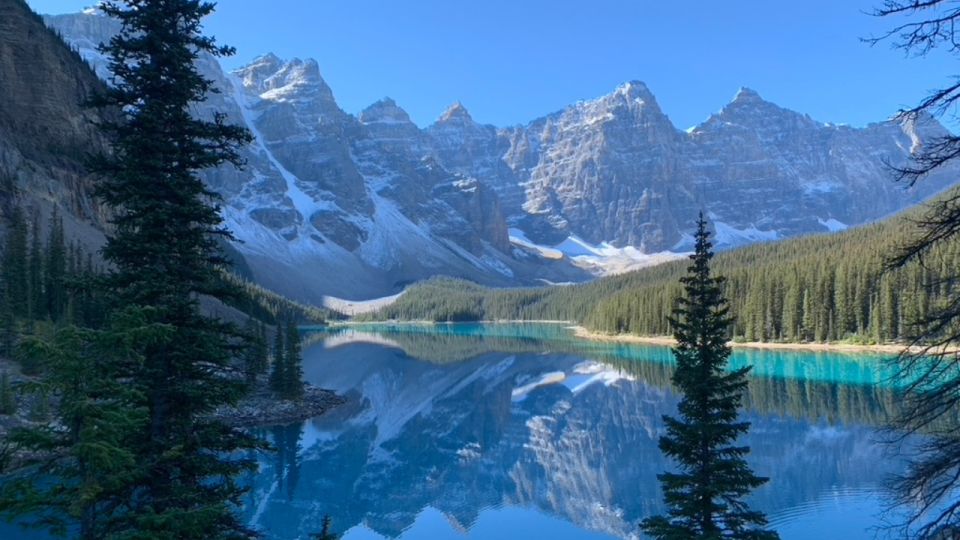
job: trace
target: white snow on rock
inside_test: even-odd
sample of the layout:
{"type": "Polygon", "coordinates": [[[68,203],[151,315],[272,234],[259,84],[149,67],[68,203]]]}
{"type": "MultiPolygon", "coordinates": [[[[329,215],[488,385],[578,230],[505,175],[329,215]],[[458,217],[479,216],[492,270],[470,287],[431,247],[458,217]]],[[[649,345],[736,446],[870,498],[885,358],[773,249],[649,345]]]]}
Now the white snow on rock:
{"type": "Polygon", "coordinates": [[[823,226],[830,232],[839,232],[847,229],[849,227],[847,225],[833,218],[825,219],[818,218],[818,222],[823,226]]]}
{"type": "Polygon", "coordinates": [[[632,246],[618,248],[606,242],[594,245],[574,235],[570,236],[556,246],[542,246],[530,240],[522,230],[514,228],[510,230],[510,239],[513,244],[536,252],[546,259],[559,259],[568,258],[576,266],[586,269],[595,275],[613,275],[627,272],[681,258],[686,255],[669,251],[648,254],[632,246]]]}

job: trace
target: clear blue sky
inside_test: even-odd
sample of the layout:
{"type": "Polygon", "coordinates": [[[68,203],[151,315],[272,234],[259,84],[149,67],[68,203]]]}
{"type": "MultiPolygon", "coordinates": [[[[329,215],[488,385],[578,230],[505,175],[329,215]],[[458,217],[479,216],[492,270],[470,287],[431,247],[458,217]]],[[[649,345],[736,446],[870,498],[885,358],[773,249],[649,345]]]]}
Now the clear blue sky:
{"type": "MultiPolygon", "coordinates": [[[[523,123],[576,101],[601,96],[626,80],[646,81],[667,114],[681,130],[698,123],[729,101],[741,85],[751,87],[769,100],[824,121],[861,125],[882,119],[915,102],[960,70],[958,62],[942,53],[917,60],[887,46],[870,47],[858,40],[889,27],[893,23],[864,14],[882,0],[731,0],[725,1],[557,0],[222,0],[207,24],[207,31],[239,51],[227,64],[236,67],[263,53],[273,52],[282,57],[315,57],[342,108],[353,114],[385,95],[394,98],[420,126],[430,124],[450,103],[460,100],[478,121],[500,125],[523,123]]],[[[94,0],[27,0],[34,9],[47,14],[77,11],[94,0]]]]}

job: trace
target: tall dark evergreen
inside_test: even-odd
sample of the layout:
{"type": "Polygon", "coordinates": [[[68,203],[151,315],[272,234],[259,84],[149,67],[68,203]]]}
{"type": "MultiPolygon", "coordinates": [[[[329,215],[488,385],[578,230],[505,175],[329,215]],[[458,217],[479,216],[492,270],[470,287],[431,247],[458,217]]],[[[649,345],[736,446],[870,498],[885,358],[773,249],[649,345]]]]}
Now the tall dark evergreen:
{"type": "Polygon", "coordinates": [[[14,317],[27,317],[29,313],[29,282],[28,259],[28,227],[22,210],[17,206],[9,212],[7,235],[3,253],[3,283],[9,308],[14,317]]]}
{"type": "Polygon", "coordinates": [[[282,396],[285,390],[286,376],[286,364],[285,345],[286,341],[285,326],[283,322],[278,321],[276,327],[276,331],[274,339],[273,360],[269,377],[269,382],[271,390],[277,395],[282,396]]]}
{"type": "Polygon", "coordinates": [[[295,323],[291,320],[286,323],[285,334],[286,344],[284,358],[283,388],[282,390],[284,399],[297,400],[303,398],[304,392],[300,337],[299,331],[295,323]]]}
{"type": "Polygon", "coordinates": [[[44,269],[45,291],[44,297],[45,303],[44,310],[51,320],[59,321],[63,318],[66,308],[67,301],[66,280],[68,269],[67,252],[62,219],[56,209],[50,218],[49,235],[47,241],[44,269]]]}
{"type": "Polygon", "coordinates": [[[46,318],[47,314],[44,286],[44,267],[41,246],[41,232],[38,219],[35,215],[31,221],[30,234],[30,241],[28,267],[28,301],[27,318],[32,321],[46,318]]]}
{"type": "MultiPolygon", "coordinates": [[[[101,330],[86,330],[71,326],[60,329],[49,343],[32,337],[24,342],[25,354],[44,364],[43,382],[31,386],[36,402],[47,406],[49,396],[57,396],[52,402],[57,421],[13,429],[6,441],[20,451],[22,458],[20,473],[9,476],[0,485],[0,517],[44,528],[58,535],[68,535],[84,540],[97,540],[105,538],[159,538],[167,536],[148,533],[142,526],[142,514],[134,510],[139,484],[149,472],[140,466],[138,450],[149,419],[141,389],[128,383],[143,359],[143,350],[156,344],[169,343],[175,332],[168,325],[151,322],[146,309],[129,308],[114,314],[111,323],[101,330]]],[[[45,420],[46,412],[42,408],[33,412],[38,421],[45,420]]]]}
{"type": "Polygon", "coordinates": [[[241,164],[236,149],[251,139],[245,129],[227,124],[222,113],[207,119],[193,117],[196,105],[216,90],[194,65],[203,53],[221,57],[233,53],[202,33],[202,19],[213,11],[214,3],[197,0],[113,0],[100,3],[101,11],[120,22],[120,32],[101,48],[108,59],[114,83],[97,104],[118,113],[121,119],[102,125],[112,140],[112,152],[98,160],[96,168],[103,178],[97,193],[114,210],[112,233],[102,253],[111,266],[106,282],[113,307],[128,306],[145,309],[151,323],[167,326],[173,334],[170,340],[145,347],[141,365],[131,376],[131,384],[142,392],[149,419],[134,451],[141,473],[125,511],[134,517],[141,537],[174,538],[245,538],[254,536],[234,513],[244,490],[237,482],[238,475],[255,465],[235,452],[260,446],[254,438],[211,419],[209,414],[219,406],[237,401],[245,385],[231,372],[237,328],[201,313],[200,298],[227,299],[233,292],[220,276],[226,261],[216,246],[230,235],[222,226],[216,195],[203,184],[198,172],[225,164],[241,164]]]}
{"type": "Polygon", "coordinates": [[[244,353],[244,369],[248,382],[254,382],[262,374],[266,371],[268,364],[268,350],[266,340],[265,331],[262,324],[255,321],[251,318],[249,319],[245,328],[245,336],[247,343],[247,347],[244,353]]]}
{"type": "Polygon", "coordinates": [[[5,370],[0,373],[0,415],[9,415],[16,412],[16,392],[12,385],[8,372],[5,370]]]}
{"type": "Polygon", "coordinates": [[[665,416],[666,434],[660,438],[660,449],[677,463],[677,471],[659,475],[668,514],[644,520],[642,527],[647,534],[659,539],[776,539],[779,535],[763,528],[767,522],[763,514],[749,508],[742,499],[768,479],[754,475],[745,460],[750,448],[735,445],[737,438],[749,430],[749,423],[738,420],[738,412],[747,383],[748,366],[728,373],[727,363],[731,350],[726,344],[732,320],[720,287],[724,278],[711,276],[710,261],[713,256],[706,223],[701,214],[695,238],[696,246],[687,275],[680,279],[685,290],[670,320],[677,344],[674,349],[677,365],[672,380],[683,396],[679,404],[679,418],[665,416]]]}

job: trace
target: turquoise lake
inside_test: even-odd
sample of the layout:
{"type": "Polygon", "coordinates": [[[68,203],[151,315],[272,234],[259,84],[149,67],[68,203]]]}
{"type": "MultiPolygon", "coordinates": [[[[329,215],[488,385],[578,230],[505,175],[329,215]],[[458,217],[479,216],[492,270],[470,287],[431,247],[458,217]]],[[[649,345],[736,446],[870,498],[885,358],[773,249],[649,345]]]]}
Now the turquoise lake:
{"type": "MultiPolygon", "coordinates": [[[[297,539],[319,531],[325,514],[345,540],[396,538],[415,540],[532,538],[567,539],[637,538],[639,521],[663,510],[656,475],[671,467],[656,447],[664,414],[674,414],[678,397],[669,385],[672,358],[668,348],[583,341],[559,324],[371,325],[308,332],[303,361],[306,380],[347,396],[348,404],[304,423],[260,430],[279,450],[263,457],[244,511],[245,519],[271,539],[297,539]]],[[[731,365],[754,365],[743,414],[753,428],[742,441],[753,449],[748,459],[756,472],[772,480],[753,494],[750,503],[766,512],[783,539],[874,539],[885,523],[883,482],[903,468],[876,431],[896,406],[883,356],[776,350],[736,350],[731,365]]]]}

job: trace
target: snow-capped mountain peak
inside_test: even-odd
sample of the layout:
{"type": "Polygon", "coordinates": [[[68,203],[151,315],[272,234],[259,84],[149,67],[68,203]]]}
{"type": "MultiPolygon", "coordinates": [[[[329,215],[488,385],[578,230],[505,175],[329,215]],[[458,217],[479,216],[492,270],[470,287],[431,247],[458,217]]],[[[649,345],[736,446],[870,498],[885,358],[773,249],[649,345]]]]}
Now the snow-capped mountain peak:
{"type": "Polygon", "coordinates": [[[438,124],[459,123],[471,123],[474,121],[466,108],[461,102],[457,101],[443,112],[437,121],[438,124]]]}
{"type": "Polygon", "coordinates": [[[362,111],[359,117],[360,122],[365,125],[374,123],[395,124],[412,124],[409,115],[400,107],[396,103],[393,99],[386,97],[372,104],[362,111]]]}
{"type": "MultiPolygon", "coordinates": [[[[935,120],[882,122],[860,129],[824,124],[762,99],[757,93],[743,87],[729,104],[691,132],[678,131],[661,109],[651,89],[633,80],[594,100],[580,102],[522,126],[502,128],[476,123],[460,102],[450,107],[428,129],[420,130],[398,104],[386,97],[354,116],[340,109],[315,60],[283,59],[269,53],[227,75],[214,57],[203,57],[197,67],[222,90],[200,106],[202,115],[217,109],[253,132],[256,140],[243,152],[249,166],[242,172],[227,168],[208,172],[206,182],[223,197],[226,223],[243,243],[236,246],[260,283],[302,300],[319,302],[327,294],[355,299],[395,293],[407,283],[440,273],[500,285],[584,280],[591,274],[572,264],[587,261],[595,272],[614,259],[621,269],[650,260],[651,254],[681,249],[700,209],[709,211],[728,245],[834,230],[880,218],[943,189],[957,177],[958,168],[946,168],[906,193],[891,181],[886,163],[901,163],[925,143],[947,133],[935,120]],[[592,246],[587,254],[572,255],[570,245],[592,246]]],[[[106,63],[95,47],[117,31],[116,21],[98,15],[78,14],[46,18],[107,80],[106,63]]]]}

